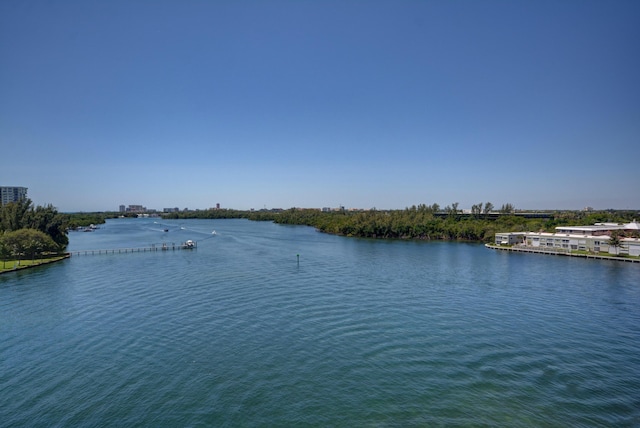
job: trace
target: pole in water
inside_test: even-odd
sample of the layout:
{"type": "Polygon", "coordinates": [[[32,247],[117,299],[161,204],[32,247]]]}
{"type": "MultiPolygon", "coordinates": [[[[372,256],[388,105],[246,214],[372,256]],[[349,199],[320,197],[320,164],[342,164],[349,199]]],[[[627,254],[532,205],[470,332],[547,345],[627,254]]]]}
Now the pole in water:
{"type": "Polygon", "coordinates": [[[299,266],[299,257],[300,257],[298,253],[297,255],[297,263],[299,266]]]}

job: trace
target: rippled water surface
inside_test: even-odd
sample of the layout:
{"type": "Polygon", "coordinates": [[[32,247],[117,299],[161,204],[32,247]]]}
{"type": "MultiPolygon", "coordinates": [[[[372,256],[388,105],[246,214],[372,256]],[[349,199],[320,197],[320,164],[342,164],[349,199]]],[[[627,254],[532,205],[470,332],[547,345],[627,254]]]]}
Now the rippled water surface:
{"type": "Polygon", "coordinates": [[[542,426],[640,426],[640,267],[636,264],[539,255],[496,252],[477,244],[362,240],[320,234],[311,228],[235,220],[155,221],[151,219],[113,219],[93,233],[71,233],[69,250],[106,249],[198,240],[197,250],[78,256],[54,265],[0,276],[0,426],[424,426],[443,425],[542,426]]]}

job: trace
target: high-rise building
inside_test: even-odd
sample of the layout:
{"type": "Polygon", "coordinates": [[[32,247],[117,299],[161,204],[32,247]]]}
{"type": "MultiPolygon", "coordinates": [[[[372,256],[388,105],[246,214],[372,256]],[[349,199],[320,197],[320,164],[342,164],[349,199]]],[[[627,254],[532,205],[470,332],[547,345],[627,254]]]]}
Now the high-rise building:
{"type": "Polygon", "coordinates": [[[4,205],[12,202],[16,202],[27,198],[27,187],[20,187],[0,186],[0,205],[4,205]]]}
{"type": "Polygon", "coordinates": [[[147,211],[147,208],[141,205],[128,205],[127,209],[126,207],[126,212],[135,213],[143,213],[147,211]]]}

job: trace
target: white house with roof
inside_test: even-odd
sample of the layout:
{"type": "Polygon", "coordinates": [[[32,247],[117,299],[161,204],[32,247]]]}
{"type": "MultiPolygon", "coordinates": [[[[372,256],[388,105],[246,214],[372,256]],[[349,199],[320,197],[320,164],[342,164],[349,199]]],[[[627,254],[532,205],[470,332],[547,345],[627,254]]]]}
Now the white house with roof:
{"type": "Polygon", "coordinates": [[[495,238],[495,245],[511,245],[559,251],[586,251],[596,253],[606,253],[620,255],[640,256],[640,238],[620,238],[620,245],[616,247],[609,245],[612,231],[640,231],[640,225],[634,221],[626,224],[610,223],[602,223],[591,226],[562,226],[556,227],[556,233],[540,232],[514,232],[496,233],[495,238]]]}
{"type": "Polygon", "coordinates": [[[559,226],[555,228],[557,233],[566,233],[578,235],[607,235],[614,230],[625,231],[640,231],[640,225],[634,219],[632,222],[624,224],[616,223],[598,223],[588,226],[559,226]]]}

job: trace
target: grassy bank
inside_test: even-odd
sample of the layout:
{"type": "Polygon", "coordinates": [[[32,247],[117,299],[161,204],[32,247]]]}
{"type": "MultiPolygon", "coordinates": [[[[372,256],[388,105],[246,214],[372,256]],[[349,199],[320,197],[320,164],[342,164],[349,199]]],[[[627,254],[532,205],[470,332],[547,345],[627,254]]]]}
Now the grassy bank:
{"type": "Polygon", "coordinates": [[[56,262],[63,260],[70,256],[67,254],[57,256],[44,258],[31,260],[12,260],[0,261],[0,274],[33,267],[56,262]]]}

